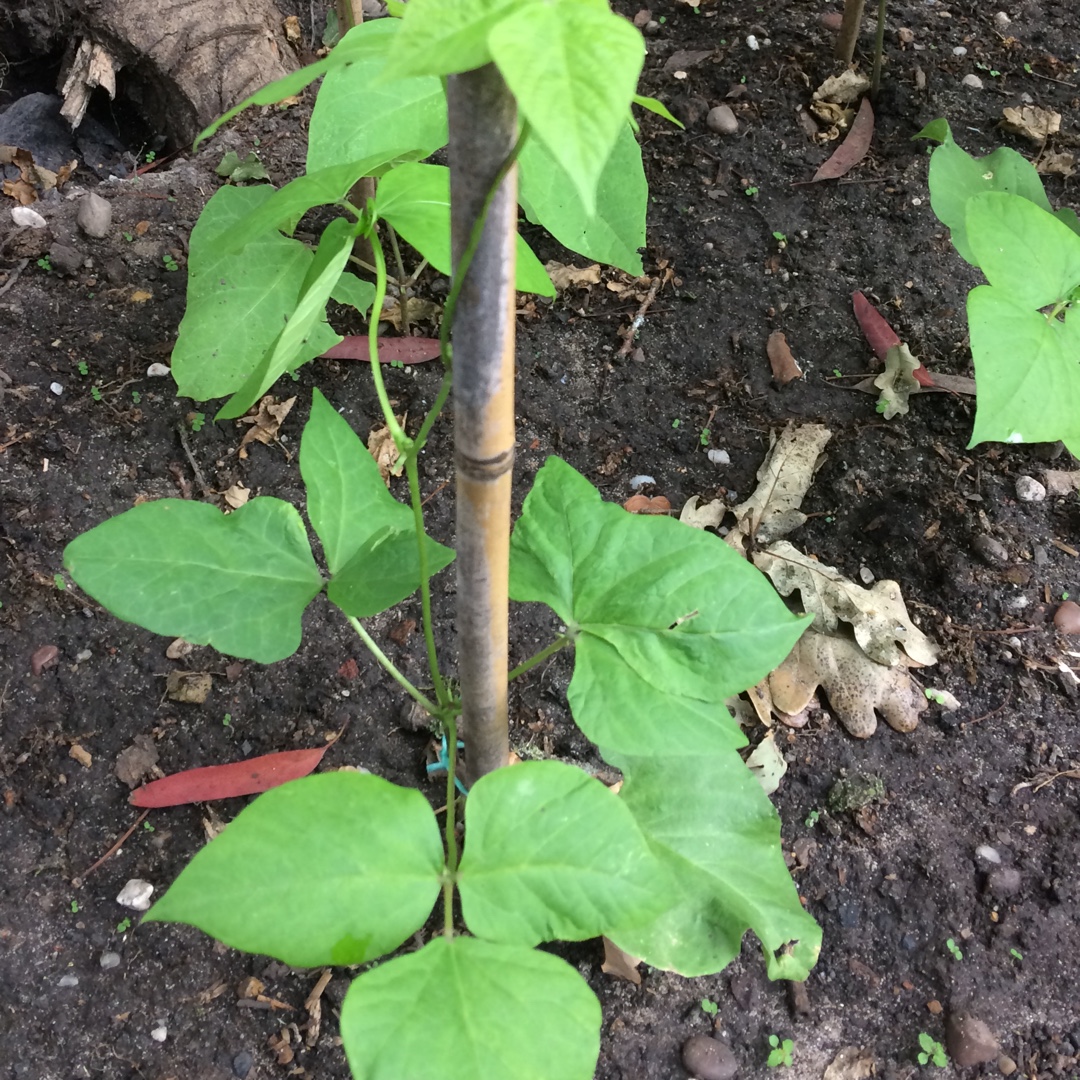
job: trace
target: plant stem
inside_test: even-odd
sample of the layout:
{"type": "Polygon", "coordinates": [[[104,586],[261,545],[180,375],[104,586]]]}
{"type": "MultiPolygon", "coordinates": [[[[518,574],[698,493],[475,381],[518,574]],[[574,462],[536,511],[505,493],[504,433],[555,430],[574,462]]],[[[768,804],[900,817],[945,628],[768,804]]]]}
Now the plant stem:
{"type": "Polygon", "coordinates": [[[418,553],[423,630],[430,672],[439,706],[444,710],[450,703],[450,697],[439,669],[433,631],[430,583],[425,531],[416,452],[418,448],[415,443],[405,456],[405,469],[409,487],[411,504],[413,510],[418,553]]]}
{"type": "Polygon", "coordinates": [[[387,278],[385,260],[380,243],[373,227],[371,232],[372,250],[374,256],[376,269],[376,294],[372,305],[368,331],[370,364],[377,396],[388,428],[399,451],[404,454],[410,442],[395,415],[391,406],[382,375],[378,353],[378,321],[386,293],[387,278]]]}
{"type": "Polygon", "coordinates": [[[433,716],[438,717],[443,713],[439,705],[431,701],[409,681],[407,677],[394,665],[364,628],[358,619],[354,617],[347,617],[350,624],[369,650],[380,664],[388,673],[406,692],[433,716]]]}
{"type": "Polygon", "coordinates": [[[512,681],[533,668],[566,646],[572,643],[572,639],[568,636],[562,635],[535,655],[510,671],[508,675],[508,681],[512,681]]]}
{"type": "Polygon", "coordinates": [[[399,292],[398,296],[400,319],[400,329],[403,336],[409,336],[408,307],[408,302],[406,294],[406,274],[396,233],[392,226],[386,221],[387,229],[398,272],[399,292]]]}
{"type": "Polygon", "coordinates": [[[447,739],[447,759],[448,763],[445,828],[447,859],[447,870],[443,883],[444,923],[444,935],[449,938],[453,938],[453,909],[454,887],[458,862],[458,855],[456,831],[456,800],[457,734],[456,720],[449,715],[444,722],[445,735],[447,739]]]}

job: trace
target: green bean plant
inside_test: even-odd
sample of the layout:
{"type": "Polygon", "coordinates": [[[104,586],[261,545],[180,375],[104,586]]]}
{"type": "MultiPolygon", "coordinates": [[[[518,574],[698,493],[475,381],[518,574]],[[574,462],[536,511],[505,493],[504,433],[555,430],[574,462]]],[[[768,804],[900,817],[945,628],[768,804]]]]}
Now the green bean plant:
{"type": "Polygon", "coordinates": [[[977,386],[975,423],[970,445],[988,441],[1023,443],[1061,440],[1075,456],[1080,456],[1080,317],[1074,309],[1080,293],[1080,222],[1072,209],[1052,209],[1035,166],[1016,151],[1002,146],[982,158],[974,158],[957,145],[946,121],[939,118],[916,135],[939,143],[930,159],[929,182],[932,209],[950,230],[954,246],[963,259],[981,270],[988,282],[972,289],[967,298],[968,325],[977,386]]]}
{"type": "MultiPolygon", "coordinates": [[[[644,52],[640,34],[601,0],[411,0],[403,20],[366,23],[351,30],[327,58],[253,97],[268,104],[325,74],[311,125],[307,174],[280,189],[225,187],[210,200],[192,235],[189,304],[173,364],[181,394],[230,398],[217,416],[237,416],[280,376],[333,344],[324,309],[330,296],[379,312],[388,281],[379,225],[389,225],[453,279],[443,324],[446,376],[430,412],[409,436],[393,415],[378,363],[375,314],[369,335],[375,393],[404,460],[410,504],[392,497],[362,442],[326,396],[315,390],[298,453],[308,522],[321,543],[324,565],[318,566],[299,510],[274,496],[258,496],[227,516],[209,504],[172,499],[140,504],[71,541],[64,562],[75,582],[122,619],[267,665],[291,655],[301,643],[301,614],[323,592],[391,676],[447,736],[447,776],[443,825],[425,795],[369,774],[329,772],[286,783],[256,798],[187,866],[145,919],[189,923],[235,948],[274,956],[293,966],[360,966],[341,1008],[341,1037],[354,1076],[368,1080],[586,1080],[599,1052],[600,1005],[579,972],[539,943],[606,937],[650,965],[692,976],[722,970],[754,930],[771,978],[804,979],[819,953],[820,930],[801,905],[781,855],[778,817],[738,752],[747,741],[723,702],[759,680],[785,657],[807,623],[791,615],[762,575],[718,538],[666,518],[630,516],[568,465],[553,457],[541,467],[514,530],[497,515],[484,528],[509,544],[509,568],[489,564],[490,576],[507,578],[512,599],[547,604],[557,621],[550,643],[517,668],[500,671],[504,715],[473,710],[464,683],[460,696],[434,646],[430,582],[455,556],[425,533],[416,462],[455,380],[456,414],[471,408],[475,377],[460,338],[491,290],[473,288],[492,249],[514,252],[514,214],[501,210],[520,164],[522,205],[544,223],[575,220],[577,250],[614,240],[604,185],[640,157],[627,118],[644,52]],[[564,647],[574,652],[568,702],[575,722],[624,780],[617,794],[582,769],[556,760],[470,769],[466,796],[456,789],[459,732],[468,763],[505,716],[506,685],[564,647]],[[363,623],[420,590],[431,691],[414,685],[389,659],[363,623]],[[507,118],[521,117],[466,229],[454,215],[469,156],[455,152],[455,131],[480,143],[507,118]],[[287,235],[315,204],[339,209],[312,253],[287,235]],[[345,272],[357,236],[371,240],[376,281],[370,286],[345,272]],[[421,160],[444,141],[446,98],[450,98],[451,178],[421,160]],[[364,174],[381,177],[374,201],[353,208],[345,196],[364,174]],[[493,112],[454,106],[478,86],[493,112]]],[[[518,243],[517,286],[543,292],[547,278],[518,243]]],[[[514,274],[500,271],[503,291],[495,299],[512,329],[514,274]]],[[[633,268],[635,249],[606,259],[633,268]]]]}

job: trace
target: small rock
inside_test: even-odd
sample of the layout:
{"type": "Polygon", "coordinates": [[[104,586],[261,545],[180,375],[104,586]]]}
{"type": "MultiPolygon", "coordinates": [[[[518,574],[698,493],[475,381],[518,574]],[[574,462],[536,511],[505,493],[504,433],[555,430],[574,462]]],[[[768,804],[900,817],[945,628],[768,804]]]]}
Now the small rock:
{"type": "Polygon", "coordinates": [[[972,546],[974,551],[985,562],[991,565],[1004,563],[1008,561],[1008,551],[1004,544],[995,538],[981,533],[973,541],[972,546]]]}
{"type": "MultiPolygon", "coordinates": [[[[1000,1073],[1004,1076],[1010,1076],[1016,1071],[1018,1067],[1016,1062],[1011,1058],[1006,1055],[1001,1055],[997,1061],[997,1067],[1000,1073]]],[[[997,13],[1000,15],[1005,13],[997,13]]]]}
{"type": "Polygon", "coordinates": [[[756,36],[751,34],[747,36],[745,40],[748,48],[752,51],[758,51],[760,48],[760,44],[756,36]]]}
{"type": "Polygon", "coordinates": [[[961,81],[961,84],[966,87],[977,90],[983,89],[983,82],[979,77],[973,74],[966,74],[961,81]]]}
{"type": "Polygon", "coordinates": [[[68,245],[60,243],[53,243],[48,252],[48,258],[52,269],[61,275],[68,275],[75,274],[82,266],[84,257],[78,250],[68,245]]]}
{"type": "Polygon", "coordinates": [[[31,670],[34,676],[40,676],[43,672],[56,665],[58,661],[59,651],[58,647],[54,645],[44,645],[34,651],[30,659],[31,670]]]}
{"type": "Polygon", "coordinates": [[[953,55],[957,57],[962,57],[967,55],[967,48],[963,46],[957,46],[952,49],[953,55]]]}
{"type": "Polygon", "coordinates": [[[239,1080],[245,1080],[253,1067],[254,1061],[253,1057],[248,1051],[240,1051],[233,1057],[231,1065],[234,1076],[239,1080]]]}
{"type": "Polygon", "coordinates": [[[92,654],[91,650],[85,649],[79,651],[76,655],[75,659],[77,663],[83,663],[91,659],[93,654],[92,654]]]}
{"type": "Polygon", "coordinates": [[[720,449],[710,449],[707,453],[708,460],[715,465],[730,465],[731,461],[730,456],[727,451],[720,449]]]}
{"type": "Polygon", "coordinates": [[[67,973],[61,977],[57,985],[62,988],[72,988],[78,986],[79,982],[78,976],[71,973],[67,973]]]}
{"type": "Polygon", "coordinates": [[[1054,626],[1063,633],[1074,635],[1080,633],[1080,605],[1071,600],[1066,600],[1058,608],[1054,618],[1054,626]]]}
{"type": "Polygon", "coordinates": [[[119,954],[114,951],[106,951],[101,954],[99,961],[100,967],[104,970],[110,970],[118,967],[121,963],[121,958],[119,954]]]}
{"type": "Polygon", "coordinates": [[[948,1054],[955,1065],[964,1068],[985,1063],[995,1059],[1000,1050],[1000,1046],[987,1025],[981,1020],[967,1012],[959,1012],[951,1015],[946,1028],[946,1039],[948,1054]]]}
{"type": "Polygon", "coordinates": [[[109,283],[115,286],[122,285],[128,280],[128,269],[126,264],[122,258],[118,257],[114,257],[106,262],[104,268],[104,274],[109,283]]]}
{"type": "Polygon", "coordinates": [[[47,220],[37,212],[29,207],[18,206],[11,210],[11,217],[15,224],[20,227],[40,230],[47,228],[47,220]]]}
{"type": "Polygon", "coordinates": [[[726,1044],[708,1035],[699,1034],[690,1037],[683,1045],[681,1054],[684,1067],[693,1076],[701,1080],[730,1080],[737,1074],[738,1064],[732,1051],[726,1044]]]}
{"type": "Polygon", "coordinates": [[[842,26],[843,16],[841,12],[824,12],[819,18],[820,23],[823,28],[831,32],[839,32],[842,26]]]}
{"type": "Polygon", "coordinates": [[[866,566],[862,566],[859,571],[860,580],[867,586],[873,583],[875,576],[872,570],[866,566]]]}
{"type": "Polygon", "coordinates": [[[897,30],[898,39],[901,45],[910,45],[914,43],[915,39],[915,34],[910,28],[902,27],[897,30]]]}
{"type": "Polygon", "coordinates": [[[654,477],[644,474],[639,474],[630,479],[629,486],[631,490],[636,491],[647,485],[655,485],[656,482],[654,477]]]}
{"type": "Polygon", "coordinates": [[[50,384],[49,388],[50,392],[56,396],[61,396],[63,392],[64,388],[62,384],[54,381],[50,384]]]}
{"type": "Polygon", "coordinates": [[[1036,502],[1043,501],[1046,497],[1046,489],[1044,485],[1033,477],[1025,475],[1019,475],[1016,480],[1015,488],[1018,499],[1024,502],[1036,502]]]}
{"type": "Polygon", "coordinates": [[[1008,29],[1011,23],[1011,19],[1007,13],[1003,11],[999,11],[994,15],[993,19],[995,27],[999,32],[1003,32],[1008,29]]]}
{"type": "Polygon", "coordinates": [[[1021,887],[1022,880],[1020,872],[1014,867],[999,866],[991,870],[987,877],[986,888],[989,893],[996,898],[1003,900],[1011,897],[1018,893],[1021,887]]]}
{"type": "Polygon", "coordinates": [[[167,1027],[162,1023],[151,1030],[150,1037],[155,1041],[159,1043],[165,1042],[167,1038],[167,1027]]]}
{"type": "Polygon", "coordinates": [[[116,898],[117,903],[132,910],[145,911],[149,909],[154,886],[150,883],[141,879],[131,879],[125,885],[116,898]]]}
{"type": "Polygon", "coordinates": [[[93,238],[101,239],[107,235],[111,224],[112,214],[111,203],[96,193],[90,192],[80,200],[76,216],[76,222],[85,234],[93,238]]]}
{"type": "Polygon", "coordinates": [[[150,364],[146,373],[148,377],[166,377],[170,375],[171,371],[168,365],[158,362],[150,364]]]}
{"type": "Polygon", "coordinates": [[[650,19],[645,25],[644,32],[649,35],[654,35],[658,33],[662,25],[656,19],[650,19]]]}
{"type": "Polygon", "coordinates": [[[980,859],[988,863],[995,865],[1000,865],[1002,861],[1000,853],[994,847],[987,845],[980,845],[976,850],[975,854],[980,859]]]}
{"type": "Polygon", "coordinates": [[[711,109],[706,118],[706,125],[713,132],[724,135],[735,135],[738,131],[738,122],[733,111],[729,106],[722,104],[711,109]]]}

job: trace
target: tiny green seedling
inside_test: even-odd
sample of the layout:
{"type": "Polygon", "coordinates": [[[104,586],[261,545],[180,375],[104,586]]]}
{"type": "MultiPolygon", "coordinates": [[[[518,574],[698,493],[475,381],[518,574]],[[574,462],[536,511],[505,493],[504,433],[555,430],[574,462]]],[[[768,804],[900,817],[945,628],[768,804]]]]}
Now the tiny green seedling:
{"type": "Polygon", "coordinates": [[[1033,74],[1032,66],[1029,62],[1025,62],[1023,66],[1023,70],[1028,74],[1033,74]]]}
{"type": "Polygon", "coordinates": [[[954,939],[950,938],[946,940],[946,947],[955,960],[959,961],[963,961],[963,952],[956,943],[954,939]]]}
{"type": "Polygon", "coordinates": [[[70,909],[72,913],[78,913],[80,909],[79,904],[77,900],[72,900],[70,903],[70,909]]]}
{"type": "Polygon", "coordinates": [[[161,257],[166,270],[170,272],[174,272],[178,270],[179,266],[175,258],[170,254],[167,253],[161,257]]]}
{"type": "Polygon", "coordinates": [[[197,434],[203,427],[205,423],[205,414],[201,412],[196,412],[190,417],[191,430],[197,434]]]}
{"type": "Polygon", "coordinates": [[[80,375],[85,376],[88,374],[89,368],[87,361],[79,361],[77,365],[77,369],[80,375]]]}
{"type": "Polygon", "coordinates": [[[131,232],[125,231],[121,234],[125,240],[130,243],[134,242],[135,237],[131,232]]]}
{"type": "Polygon", "coordinates": [[[139,404],[141,401],[141,393],[137,390],[133,390],[131,396],[134,404],[139,404]]]}
{"type": "Polygon", "coordinates": [[[36,265],[43,270],[50,273],[53,269],[51,262],[47,255],[37,259],[36,265]]]}
{"type": "Polygon", "coordinates": [[[90,390],[91,396],[95,402],[100,402],[103,396],[100,387],[96,385],[93,385],[90,390]]]}
{"type": "Polygon", "coordinates": [[[674,429],[678,429],[681,425],[681,419],[675,418],[672,422],[671,427],[674,429]]]}
{"type": "Polygon", "coordinates": [[[945,1067],[948,1063],[948,1058],[943,1045],[923,1031],[918,1038],[921,1049],[918,1054],[918,1062],[922,1065],[932,1064],[938,1067],[945,1067]]]}
{"type": "Polygon", "coordinates": [[[715,1017],[718,1012],[718,1004],[707,998],[703,998],[701,1001],[700,1006],[703,1012],[710,1016],[715,1017]]]}
{"type": "Polygon", "coordinates": [[[751,185],[744,188],[744,194],[748,197],[752,197],[756,196],[759,192],[759,187],[751,185]]]}
{"type": "Polygon", "coordinates": [[[699,437],[701,445],[704,447],[708,447],[711,436],[711,432],[709,428],[704,428],[701,432],[699,437]]]}
{"type": "Polygon", "coordinates": [[[1068,601],[1070,594],[1066,591],[1061,592],[1061,601],[1068,601]]]}
{"type": "Polygon", "coordinates": [[[390,367],[403,370],[405,366],[403,362],[399,360],[391,360],[390,363],[390,367]]]}
{"type": "Polygon", "coordinates": [[[145,161],[149,164],[153,164],[156,159],[156,152],[151,150],[145,154],[145,161]]]}
{"type": "Polygon", "coordinates": [[[132,921],[129,917],[125,917],[116,925],[116,933],[121,934],[126,933],[131,927],[132,921]]]}
{"type": "Polygon", "coordinates": [[[62,575],[57,572],[54,576],[54,584],[57,589],[61,591],[65,590],[67,586],[66,582],[62,575]]]}
{"type": "Polygon", "coordinates": [[[225,713],[222,722],[223,726],[227,728],[231,726],[232,722],[232,717],[230,713],[225,713]]]}
{"type": "Polygon", "coordinates": [[[787,238],[783,232],[779,231],[774,231],[772,234],[773,238],[777,240],[778,242],[786,244],[787,238]]]}
{"type": "Polygon", "coordinates": [[[1015,948],[1011,948],[1009,951],[1011,956],[1018,961],[1023,961],[1023,956],[1021,951],[1015,948]]]}
{"type": "Polygon", "coordinates": [[[143,821],[143,828],[146,833],[147,832],[152,833],[156,831],[155,826],[148,821],[143,821]]]}
{"type": "Polygon", "coordinates": [[[789,1039],[780,1040],[777,1035],[773,1034],[768,1037],[768,1043],[771,1048],[767,1060],[767,1066],[771,1068],[792,1066],[793,1060],[793,1040],[789,1039]]]}
{"type": "Polygon", "coordinates": [[[821,810],[816,808],[811,810],[804,823],[807,828],[815,826],[821,817],[821,810]]]}
{"type": "Polygon", "coordinates": [[[945,702],[945,698],[942,692],[933,688],[927,687],[924,691],[926,698],[931,701],[942,706],[945,702]]]}

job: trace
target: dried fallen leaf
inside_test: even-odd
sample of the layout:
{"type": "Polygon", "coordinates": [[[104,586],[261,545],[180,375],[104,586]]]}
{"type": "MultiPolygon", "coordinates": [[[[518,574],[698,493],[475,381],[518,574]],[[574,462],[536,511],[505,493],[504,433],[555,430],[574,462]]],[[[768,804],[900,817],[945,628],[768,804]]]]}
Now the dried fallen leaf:
{"type": "Polygon", "coordinates": [[[784,386],[792,381],[802,377],[803,372],[796,361],[787,342],[785,334],[781,331],[774,331],[768,338],[766,348],[774,380],[780,386],[784,386]]]}
{"type": "Polygon", "coordinates": [[[671,510],[671,503],[666,497],[659,495],[651,497],[640,494],[633,495],[623,504],[623,508],[631,513],[649,515],[657,515],[668,514],[671,510]]]}
{"type": "MultiPolygon", "coordinates": [[[[401,471],[398,465],[399,451],[388,426],[384,425],[370,432],[367,442],[367,449],[375,460],[384,482],[389,486],[390,475],[396,475],[401,471]]],[[[403,429],[407,418],[407,413],[397,418],[403,429]]]]}
{"type": "Polygon", "coordinates": [[[166,694],[169,699],[180,703],[201,704],[205,702],[212,688],[212,678],[209,673],[172,671],[167,674],[166,684],[166,694]]]}
{"type": "Polygon", "coordinates": [[[821,1080],[865,1080],[875,1074],[875,1059],[872,1053],[859,1047],[849,1046],[840,1050],[825,1070],[821,1080]]]}
{"type": "Polygon", "coordinates": [[[149,290],[143,289],[137,289],[132,292],[128,298],[129,302],[139,304],[144,303],[152,299],[153,294],[149,290]]]}
{"type": "Polygon", "coordinates": [[[175,660],[183,659],[193,651],[194,646],[181,637],[177,637],[166,648],[165,654],[168,659],[175,660]]]}
{"type": "Polygon", "coordinates": [[[857,643],[872,660],[889,667],[900,665],[909,658],[915,666],[934,665],[938,658],[935,644],[910,621],[898,583],[886,580],[878,581],[868,590],[847,579],[835,569],[810,559],[786,541],[780,541],[753,555],[754,564],[769,576],[782,596],[788,596],[797,588],[800,592],[805,610],[814,616],[814,628],[821,632],[835,632],[842,620],[853,626],[857,643]]]}
{"type": "Polygon", "coordinates": [[[638,969],[640,959],[622,950],[606,937],[603,937],[604,957],[601,968],[602,972],[613,975],[637,985],[641,984],[641,975],[638,969]]]}
{"type": "Polygon", "coordinates": [[[850,67],[838,75],[827,78],[812,95],[815,102],[829,102],[841,104],[852,104],[870,89],[870,79],[864,74],[850,67]]]}
{"type": "Polygon", "coordinates": [[[1075,155],[1069,152],[1062,152],[1050,151],[1041,155],[1036,164],[1037,170],[1040,174],[1060,175],[1067,178],[1073,176],[1076,171],[1076,160],[1075,155]]]}
{"type": "Polygon", "coordinates": [[[246,450],[247,445],[254,441],[269,445],[277,440],[281,425],[297,400],[295,396],[278,403],[270,394],[262,398],[252,413],[240,418],[239,422],[249,424],[249,429],[242,438],[238,454],[242,460],[248,456],[246,450]]]}
{"type": "Polygon", "coordinates": [[[30,663],[32,674],[38,676],[58,663],[59,647],[50,644],[42,646],[35,650],[30,657],[30,663]]]}
{"type": "Polygon", "coordinates": [[[717,499],[705,504],[701,504],[698,496],[692,496],[687,502],[680,513],[679,520],[692,527],[702,529],[718,527],[729,509],[722,499],[717,499]]]}
{"type": "Polygon", "coordinates": [[[1070,495],[1075,491],[1080,492],[1080,470],[1046,470],[1044,477],[1044,484],[1049,495],[1065,496],[1070,495]]]}
{"type": "Polygon", "coordinates": [[[775,743],[774,733],[770,731],[762,740],[746,760],[746,764],[759,782],[766,795],[770,795],[776,791],[788,767],[787,762],[775,743]]]}
{"type": "Polygon", "coordinates": [[[269,754],[241,761],[186,770],[154,781],[132,792],[128,801],[139,807],[157,808],[218,800],[263,792],[297,778],[309,775],[317,766],[333,742],[328,742],[322,747],[269,754]]]}
{"type": "Polygon", "coordinates": [[[751,496],[733,509],[739,524],[725,537],[730,546],[742,553],[747,538],[754,537],[763,544],[786,535],[803,524],[808,519],[799,509],[814,475],[821,462],[824,448],[832,433],[822,425],[811,424],[799,426],[790,423],[773,443],[768,455],[757,473],[759,484],[751,496]]]}
{"type": "Polygon", "coordinates": [[[131,745],[122,750],[118,756],[114,768],[114,773],[119,780],[130,788],[138,786],[147,776],[151,775],[159,759],[157,747],[151,736],[141,734],[134,737],[131,745]]]}
{"type": "MultiPolygon", "coordinates": [[[[439,359],[440,353],[440,343],[437,338],[419,337],[379,337],[378,342],[378,355],[380,363],[399,363],[407,365],[439,359]]],[[[370,361],[369,338],[365,335],[352,335],[344,338],[339,344],[322,354],[323,359],[370,361]]]]}
{"type": "MultiPolygon", "coordinates": [[[[441,305],[426,299],[415,297],[409,297],[406,306],[406,313],[410,326],[420,323],[436,324],[440,321],[443,309],[441,305]]],[[[391,324],[400,332],[402,328],[402,320],[399,300],[395,297],[386,297],[379,320],[391,324]]]]}
{"type": "Polygon", "coordinates": [[[872,142],[874,130],[874,114],[868,98],[864,98],[848,133],[844,140],[833,153],[817,170],[812,178],[813,182],[840,178],[861,162],[866,155],[872,142]]]}
{"type": "Polygon", "coordinates": [[[1049,136],[1059,133],[1062,118],[1060,113],[1033,105],[1025,105],[1020,107],[1003,107],[1003,120],[998,124],[1001,129],[1011,134],[1021,135],[1040,147],[1049,136]]]}
{"type": "Polygon", "coordinates": [[[233,510],[238,509],[247,503],[251,495],[251,491],[241,483],[237,483],[230,486],[223,494],[223,498],[226,504],[233,510]]]}
{"type": "Polygon", "coordinates": [[[551,261],[545,264],[545,269],[548,273],[557,291],[563,291],[570,287],[583,287],[601,282],[601,272],[599,264],[595,264],[582,268],[563,264],[556,261],[551,261]]]}
{"type": "Polygon", "coordinates": [[[891,727],[900,732],[909,732],[917,726],[919,716],[926,708],[926,699],[912,681],[906,667],[878,664],[850,640],[809,629],[799,640],[787,658],[768,678],[774,706],[780,713],[795,714],[804,710],[820,685],[828,697],[832,711],[850,734],[858,738],[869,738],[878,726],[874,710],[880,711],[891,727]]]}

